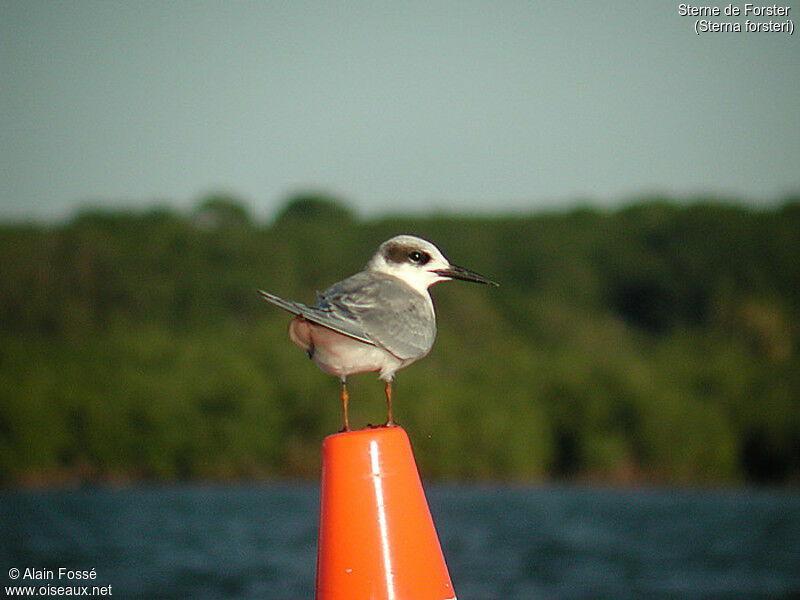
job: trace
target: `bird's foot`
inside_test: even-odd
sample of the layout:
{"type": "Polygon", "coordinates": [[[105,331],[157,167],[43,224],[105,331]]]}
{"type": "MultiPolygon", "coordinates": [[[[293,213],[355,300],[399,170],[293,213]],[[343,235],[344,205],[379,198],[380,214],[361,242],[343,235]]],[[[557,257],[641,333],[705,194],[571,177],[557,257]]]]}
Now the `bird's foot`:
{"type": "Polygon", "coordinates": [[[371,429],[375,429],[395,427],[399,426],[395,421],[391,420],[387,420],[386,422],[380,425],[374,425],[371,423],[367,424],[366,428],[371,429]]]}

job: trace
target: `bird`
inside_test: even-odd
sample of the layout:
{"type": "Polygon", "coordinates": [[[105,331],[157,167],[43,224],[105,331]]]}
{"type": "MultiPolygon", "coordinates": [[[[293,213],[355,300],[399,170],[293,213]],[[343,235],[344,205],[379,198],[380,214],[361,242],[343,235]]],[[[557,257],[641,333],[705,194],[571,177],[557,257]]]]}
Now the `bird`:
{"type": "Polygon", "coordinates": [[[397,371],[426,356],[432,348],[437,330],[434,306],[428,288],[439,281],[458,280],[494,286],[500,285],[471,270],[452,264],[433,243],[415,236],[403,234],[392,237],[381,244],[364,269],[332,285],[317,295],[316,303],[312,306],[282,298],[263,290],[257,292],[268,302],[295,315],[289,325],[289,337],[324,372],[340,379],[344,432],[349,431],[347,377],[358,373],[377,372],[383,381],[387,407],[387,417],[384,427],[395,426],[392,413],[392,382],[397,371]]]}

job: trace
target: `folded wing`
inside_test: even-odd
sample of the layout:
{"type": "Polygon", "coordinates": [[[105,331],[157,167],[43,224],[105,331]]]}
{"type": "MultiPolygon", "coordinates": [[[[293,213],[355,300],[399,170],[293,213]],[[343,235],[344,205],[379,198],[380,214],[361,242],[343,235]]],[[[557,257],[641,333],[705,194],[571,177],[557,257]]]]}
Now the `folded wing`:
{"type": "Polygon", "coordinates": [[[312,322],[365,343],[381,347],[402,360],[418,359],[426,355],[432,347],[436,333],[435,317],[430,301],[396,277],[380,273],[365,271],[356,274],[332,286],[320,294],[314,306],[286,300],[264,291],[258,290],[264,299],[281,308],[312,322]]]}
{"type": "Polygon", "coordinates": [[[435,318],[431,302],[398,278],[385,274],[367,271],[356,274],[332,286],[319,296],[317,306],[345,313],[357,322],[366,337],[402,360],[421,358],[429,352],[434,342],[436,331],[435,318]]]}
{"type": "Polygon", "coordinates": [[[375,345],[374,341],[367,336],[358,322],[348,318],[335,309],[324,309],[317,306],[311,307],[301,303],[284,299],[262,290],[258,290],[259,294],[267,301],[293,314],[357,340],[368,344],[375,345]]]}

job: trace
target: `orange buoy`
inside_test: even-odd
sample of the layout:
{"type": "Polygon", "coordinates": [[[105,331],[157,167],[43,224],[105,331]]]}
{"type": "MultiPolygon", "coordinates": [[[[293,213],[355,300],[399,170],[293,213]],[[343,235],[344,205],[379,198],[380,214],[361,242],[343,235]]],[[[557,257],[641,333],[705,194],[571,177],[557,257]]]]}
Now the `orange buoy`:
{"type": "Polygon", "coordinates": [[[323,444],[322,476],[316,588],[316,600],[454,600],[455,595],[421,483],[407,434],[402,428],[394,426],[345,432],[326,437],[323,444]]]}

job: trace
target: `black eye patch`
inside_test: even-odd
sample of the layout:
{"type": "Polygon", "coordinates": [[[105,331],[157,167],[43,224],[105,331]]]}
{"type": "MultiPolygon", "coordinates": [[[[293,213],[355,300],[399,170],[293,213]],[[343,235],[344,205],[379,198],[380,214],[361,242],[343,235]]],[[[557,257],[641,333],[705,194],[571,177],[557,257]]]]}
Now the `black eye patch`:
{"type": "Polygon", "coordinates": [[[414,251],[409,252],[408,257],[409,261],[415,264],[422,265],[427,264],[430,260],[430,255],[424,252],[414,250],[414,251]]]}
{"type": "Polygon", "coordinates": [[[416,265],[425,265],[430,261],[431,257],[427,252],[418,249],[410,248],[406,245],[398,244],[392,244],[383,249],[383,254],[387,262],[399,264],[409,262],[416,265]]]}

